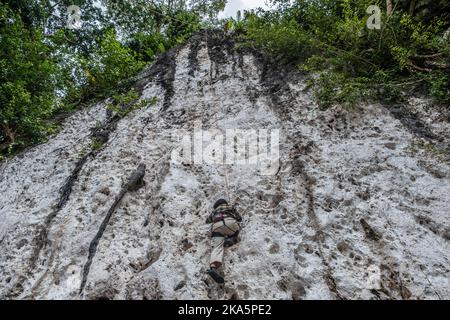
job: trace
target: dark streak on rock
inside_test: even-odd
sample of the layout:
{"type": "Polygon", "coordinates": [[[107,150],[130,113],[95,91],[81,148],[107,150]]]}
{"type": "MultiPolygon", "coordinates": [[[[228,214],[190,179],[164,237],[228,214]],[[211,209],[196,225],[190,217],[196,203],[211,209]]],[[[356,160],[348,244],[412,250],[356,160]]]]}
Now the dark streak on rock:
{"type": "MultiPolygon", "coordinates": [[[[50,214],[45,219],[43,224],[38,227],[37,235],[35,237],[31,242],[32,252],[28,262],[28,271],[26,275],[20,276],[17,282],[12,289],[8,296],[12,297],[16,297],[22,293],[24,289],[23,286],[24,281],[28,278],[36,266],[37,261],[42,250],[45,246],[49,244],[48,235],[48,231],[54,219],[69,200],[74,185],[78,178],[79,174],[90,158],[95,158],[105,146],[109,139],[110,135],[117,128],[117,123],[121,120],[122,116],[117,114],[109,116],[107,121],[103,126],[91,129],[90,139],[94,139],[102,145],[99,149],[92,150],[90,151],[79,159],[71,173],[66,179],[59,191],[60,195],[57,203],[50,214]]],[[[123,110],[126,110],[134,104],[132,103],[123,107],[123,110]]]]}
{"type": "MultiPolygon", "coordinates": [[[[399,264],[396,258],[391,253],[390,246],[381,235],[370,226],[364,219],[360,219],[360,222],[368,239],[372,241],[370,244],[373,249],[374,253],[380,256],[380,260],[384,262],[379,266],[382,272],[381,283],[381,289],[377,292],[371,291],[379,298],[381,293],[385,294],[390,299],[394,299],[395,292],[403,299],[409,299],[413,295],[402,280],[401,274],[398,268],[399,264]]],[[[391,230],[393,228],[388,219],[387,223],[391,226],[391,230]]]]}
{"type": "Polygon", "coordinates": [[[134,191],[140,188],[143,184],[143,178],[145,174],[145,164],[140,164],[136,170],[129,177],[127,182],[116,197],[113,203],[102,222],[98,231],[94,238],[91,242],[89,248],[89,252],[87,261],[83,268],[82,279],[80,287],[80,294],[81,294],[85,286],[89,272],[92,261],[96,253],[99,242],[109,222],[112,215],[116,209],[126,192],[130,191],[134,191]]]}
{"type": "Polygon", "coordinates": [[[440,236],[444,239],[448,241],[450,241],[450,228],[446,228],[445,226],[442,226],[437,223],[430,218],[422,215],[418,215],[414,216],[416,222],[420,224],[423,227],[429,230],[436,235],[440,236]]]}
{"type": "Polygon", "coordinates": [[[374,241],[378,241],[383,237],[369,225],[365,219],[361,218],[360,221],[364,231],[367,238],[374,241]]]}
{"type": "Polygon", "coordinates": [[[220,65],[228,65],[230,62],[227,53],[232,52],[235,42],[231,37],[224,37],[222,30],[206,30],[204,31],[207,42],[208,55],[211,61],[215,67],[215,74],[217,78],[220,73],[220,65]]]}
{"type": "Polygon", "coordinates": [[[195,73],[195,72],[198,68],[198,54],[201,43],[203,38],[201,33],[200,33],[193,35],[189,41],[190,45],[190,49],[188,57],[189,65],[189,71],[188,73],[190,77],[194,77],[195,73]]]}
{"type": "Polygon", "coordinates": [[[173,83],[175,79],[176,65],[176,57],[178,53],[180,48],[178,47],[164,53],[154,62],[150,68],[144,71],[139,80],[135,83],[134,87],[137,92],[141,93],[151,78],[156,79],[156,82],[162,86],[165,91],[163,100],[163,104],[161,112],[165,112],[170,106],[172,97],[175,93],[173,83]]]}
{"type": "Polygon", "coordinates": [[[439,138],[433,134],[430,128],[405,106],[403,105],[385,105],[384,107],[390,112],[392,116],[398,120],[410,131],[415,134],[419,137],[423,138],[430,142],[437,140],[439,138]]]}
{"type": "MultiPolygon", "coordinates": [[[[307,201],[307,215],[315,231],[315,237],[320,257],[325,268],[325,272],[323,276],[328,288],[335,296],[338,300],[343,300],[344,298],[340,293],[337,287],[332,271],[332,269],[325,257],[323,251],[323,244],[325,241],[325,235],[321,227],[317,216],[315,212],[314,187],[315,183],[315,179],[308,174],[305,168],[305,164],[298,156],[294,161],[292,172],[295,175],[299,175],[302,180],[305,189],[307,201]]],[[[311,148],[310,144],[306,144],[306,149],[311,148]]],[[[305,149],[297,146],[296,150],[305,149]]]]}
{"type": "Polygon", "coordinates": [[[407,129],[418,137],[424,139],[431,144],[441,152],[445,154],[450,154],[450,144],[444,138],[433,133],[429,125],[428,125],[419,118],[419,116],[414,113],[405,105],[395,105],[383,105],[391,114],[395,118],[400,121],[403,125],[407,129]]]}

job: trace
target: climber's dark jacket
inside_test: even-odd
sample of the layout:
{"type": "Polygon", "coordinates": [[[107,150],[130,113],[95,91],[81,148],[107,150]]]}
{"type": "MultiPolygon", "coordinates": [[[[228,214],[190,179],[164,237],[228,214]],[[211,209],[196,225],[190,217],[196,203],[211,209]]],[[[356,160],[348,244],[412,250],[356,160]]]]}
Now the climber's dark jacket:
{"type": "Polygon", "coordinates": [[[223,221],[225,217],[230,217],[235,219],[236,221],[241,222],[242,218],[235,208],[232,207],[227,204],[223,204],[219,206],[208,216],[208,217],[206,221],[208,223],[215,223],[219,221],[223,221]]]}

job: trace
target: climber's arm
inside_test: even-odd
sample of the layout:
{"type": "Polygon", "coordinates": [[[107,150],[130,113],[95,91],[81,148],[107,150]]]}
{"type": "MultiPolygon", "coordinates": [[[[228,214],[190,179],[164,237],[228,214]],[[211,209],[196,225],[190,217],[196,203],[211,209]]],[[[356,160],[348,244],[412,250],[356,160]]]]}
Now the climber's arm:
{"type": "Polygon", "coordinates": [[[233,215],[238,222],[241,222],[242,221],[242,217],[241,216],[235,208],[233,208],[233,215]]]}

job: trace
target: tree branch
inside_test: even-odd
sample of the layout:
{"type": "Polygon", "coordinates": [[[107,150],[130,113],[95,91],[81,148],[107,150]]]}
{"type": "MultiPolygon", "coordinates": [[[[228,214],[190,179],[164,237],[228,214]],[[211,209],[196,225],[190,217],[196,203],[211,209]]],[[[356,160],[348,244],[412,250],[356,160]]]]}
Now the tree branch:
{"type": "Polygon", "coordinates": [[[423,68],[418,66],[411,62],[410,61],[410,66],[414,69],[418,71],[430,73],[428,72],[432,72],[432,69],[427,68],[423,68]]]}
{"type": "Polygon", "coordinates": [[[420,59],[427,59],[439,57],[443,55],[443,53],[435,53],[437,54],[423,55],[417,55],[411,56],[411,58],[420,59]]]}

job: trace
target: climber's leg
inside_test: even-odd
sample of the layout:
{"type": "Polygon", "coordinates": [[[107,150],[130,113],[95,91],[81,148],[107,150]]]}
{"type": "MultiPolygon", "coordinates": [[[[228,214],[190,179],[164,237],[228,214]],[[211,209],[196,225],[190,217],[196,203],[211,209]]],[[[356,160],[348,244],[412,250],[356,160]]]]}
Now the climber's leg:
{"type": "Polygon", "coordinates": [[[223,255],[224,249],[223,251],[224,237],[222,236],[216,235],[211,238],[211,248],[210,267],[214,266],[215,268],[219,268],[221,265],[223,261],[223,255]]]}
{"type": "Polygon", "coordinates": [[[218,273],[218,269],[223,264],[224,245],[225,239],[231,237],[236,236],[233,241],[236,241],[238,232],[239,233],[240,226],[235,219],[226,217],[223,221],[219,221],[213,224],[212,228],[211,247],[210,269],[208,273],[216,282],[220,283],[224,283],[224,278],[218,273]]]}
{"type": "Polygon", "coordinates": [[[224,283],[224,278],[218,273],[218,269],[222,265],[223,259],[223,251],[224,237],[218,233],[214,232],[211,239],[211,251],[210,264],[210,268],[207,273],[218,283],[224,283]]]}

